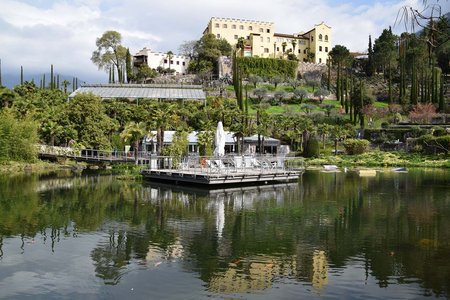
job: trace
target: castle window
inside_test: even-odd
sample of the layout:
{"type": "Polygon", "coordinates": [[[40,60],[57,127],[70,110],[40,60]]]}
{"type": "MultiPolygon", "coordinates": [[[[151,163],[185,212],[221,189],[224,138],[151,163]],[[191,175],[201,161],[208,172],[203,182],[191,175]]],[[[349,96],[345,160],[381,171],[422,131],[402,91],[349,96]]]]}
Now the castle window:
{"type": "Polygon", "coordinates": [[[220,34],[217,34],[217,38],[219,39],[220,38],[220,34]]]}
{"type": "Polygon", "coordinates": [[[185,62],[182,62],[182,65],[185,66],[185,62]]]}
{"type": "Polygon", "coordinates": [[[166,59],[164,59],[164,64],[167,64],[168,60],[166,59]]]}
{"type": "Polygon", "coordinates": [[[264,53],[269,53],[269,48],[264,48],[264,53]]]}
{"type": "Polygon", "coordinates": [[[222,28],[223,26],[223,28],[227,28],[227,24],[223,24],[222,28]]]}
{"type": "Polygon", "coordinates": [[[315,41],[314,40],[314,37],[312,35],[311,37],[311,42],[315,41]]]}
{"type": "Polygon", "coordinates": [[[259,32],[264,32],[264,29],[263,28],[259,28],[259,32]]]}
{"type": "Polygon", "coordinates": [[[243,30],[244,28],[243,24],[242,26],[241,24],[239,27],[240,30],[243,30]]]}
{"type": "Polygon", "coordinates": [[[270,37],[267,37],[267,43],[270,43],[270,37]]]}
{"type": "Polygon", "coordinates": [[[301,49],[298,49],[298,53],[301,54],[301,49]]]}
{"type": "Polygon", "coordinates": [[[269,33],[270,33],[270,29],[267,29],[266,32],[269,33]]]}
{"type": "Polygon", "coordinates": [[[325,52],[328,52],[328,47],[325,47],[325,52]]]}
{"type": "Polygon", "coordinates": [[[218,28],[219,28],[219,23],[215,23],[215,27],[218,28]]]}
{"type": "Polygon", "coordinates": [[[250,26],[249,25],[248,30],[253,30],[253,28],[254,27],[250,26]]]}
{"type": "Polygon", "coordinates": [[[322,34],[319,34],[319,41],[322,41],[322,34]]]}
{"type": "Polygon", "coordinates": [[[319,58],[319,63],[322,63],[322,60],[323,59],[319,58]]]}
{"type": "Polygon", "coordinates": [[[237,40],[238,39],[238,35],[234,35],[234,39],[237,40]]]}
{"type": "Polygon", "coordinates": [[[236,25],[234,23],[232,26],[232,29],[236,29],[236,25]]]}
{"type": "Polygon", "coordinates": [[[262,36],[261,35],[260,39],[261,44],[264,40],[262,36]]]}
{"type": "Polygon", "coordinates": [[[305,48],[303,52],[305,55],[307,52],[305,48]]]}
{"type": "Polygon", "coordinates": [[[322,50],[322,46],[319,46],[319,50],[321,53],[322,50]]]}
{"type": "Polygon", "coordinates": [[[176,61],[176,64],[179,65],[181,63],[178,61],[176,61]]]}
{"type": "Polygon", "coordinates": [[[328,35],[325,35],[325,41],[328,42],[328,35]]]}

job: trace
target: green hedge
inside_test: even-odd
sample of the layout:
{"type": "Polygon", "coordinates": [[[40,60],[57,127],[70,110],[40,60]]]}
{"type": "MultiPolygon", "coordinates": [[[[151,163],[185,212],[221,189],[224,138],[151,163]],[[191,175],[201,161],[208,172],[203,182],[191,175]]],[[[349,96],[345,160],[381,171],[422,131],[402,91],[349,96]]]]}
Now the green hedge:
{"type": "Polygon", "coordinates": [[[343,144],[344,147],[347,153],[347,154],[352,155],[357,154],[361,154],[366,152],[370,143],[368,140],[362,139],[347,139],[343,144]]]}
{"type": "Polygon", "coordinates": [[[295,78],[297,70],[298,62],[294,61],[279,59],[264,58],[250,57],[239,57],[238,60],[240,70],[247,76],[250,75],[257,75],[266,78],[270,78],[276,76],[281,76],[287,78],[295,78]]]}

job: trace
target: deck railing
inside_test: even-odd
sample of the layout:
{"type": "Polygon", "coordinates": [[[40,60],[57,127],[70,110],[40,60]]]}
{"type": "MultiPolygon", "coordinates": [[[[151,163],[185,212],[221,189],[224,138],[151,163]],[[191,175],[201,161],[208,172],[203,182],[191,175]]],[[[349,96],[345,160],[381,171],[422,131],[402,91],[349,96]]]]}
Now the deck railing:
{"type": "Polygon", "coordinates": [[[289,170],[304,169],[303,161],[299,158],[282,156],[275,156],[263,155],[259,156],[251,155],[227,155],[225,156],[188,156],[183,158],[166,156],[154,156],[150,157],[149,168],[151,170],[176,170],[193,171],[203,173],[221,173],[236,172],[248,170],[259,170],[259,172],[281,170],[289,170]]]}

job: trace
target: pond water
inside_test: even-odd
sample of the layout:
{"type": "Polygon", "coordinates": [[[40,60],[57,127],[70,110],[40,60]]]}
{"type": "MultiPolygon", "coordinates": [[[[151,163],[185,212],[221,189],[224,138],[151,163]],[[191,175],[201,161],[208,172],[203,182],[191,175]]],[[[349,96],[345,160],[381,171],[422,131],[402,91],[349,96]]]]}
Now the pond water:
{"type": "Polygon", "coordinates": [[[115,176],[106,174],[78,174],[64,173],[44,175],[0,176],[0,298],[13,299],[228,299],[232,298],[249,299],[413,299],[450,297],[450,171],[425,169],[405,173],[381,172],[372,177],[361,177],[354,172],[330,173],[308,170],[295,183],[215,190],[204,190],[188,187],[119,181],[115,176]]]}

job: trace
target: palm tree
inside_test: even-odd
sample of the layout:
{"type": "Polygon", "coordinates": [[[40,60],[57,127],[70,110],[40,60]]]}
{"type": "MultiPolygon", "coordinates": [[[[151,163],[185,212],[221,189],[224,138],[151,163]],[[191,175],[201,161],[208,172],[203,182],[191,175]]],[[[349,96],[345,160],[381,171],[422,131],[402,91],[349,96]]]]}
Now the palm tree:
{"type": "Polygon", "coordinates": [[[292,39],[291,42],[293,49],[293,53],[295,56],[295,48],[296,50],[297,41],[294,39],[292,39]]]}
{"type": "Polygon", "coordinates": [[[167,57],[169,66],[168,69],[169,69],[169,73],[170,73],[171,65],[171,61],[174,55],[172,51],[169,51],[166,53],[167,57]]]}
{"type": "Polygon", "coordinates": [[[64,93],[66,94],[67,92],[67,88],[70,84],[70,82],[66,80],[63,80],[61,84],[62,85],[64,89],[64,93]]]}
{"type": "Polygon", "coordinates": [[[1,88],[0,91],[0,107],[6,107],[4,108],[10,107],[16,98],[16,93],[13,91],[9,89],[5,88],[1,88]]]}
{"type": "Polygon", "coordinates": [[[283,57],[286,51],[287,43],[285,42],[282,43],[282,47],[283,57]]]}
{"type": "Polygon", "coordinates": [[[153,121],[157,128],[157,144],[156,146],[158,154],[161,154],[162,149],[164,142],[164,132],[166,128],[169,124],[178,124],[178,116],[175,111],[176,108],[175,105],[167,102],[159,103],[153,112],[153,121]]]}
{"type": "Polygon", "coordinates": [[[129,141],[134,143],[134,154],[136,166],[138,163],[138,156],[139,144],[140,140],[144,137],[147,132],[147,128],[145,122],[139,122],[137,123],[133,121],[132,121],[126,125],[124,129],[120,135],[123,140],[128,142],[129,141]]]}
{"type": "Polygon", "coordinates": [[[236,45],[236,49],[239,49],[240,55],[241,56],[243,56],[244,52],[245,44],[244,39],[243,37],[239,37],[236,45]]]}

